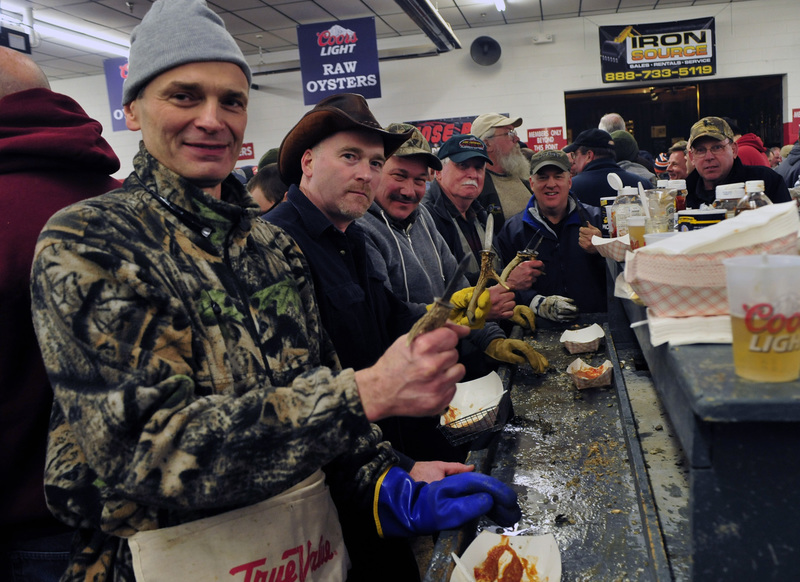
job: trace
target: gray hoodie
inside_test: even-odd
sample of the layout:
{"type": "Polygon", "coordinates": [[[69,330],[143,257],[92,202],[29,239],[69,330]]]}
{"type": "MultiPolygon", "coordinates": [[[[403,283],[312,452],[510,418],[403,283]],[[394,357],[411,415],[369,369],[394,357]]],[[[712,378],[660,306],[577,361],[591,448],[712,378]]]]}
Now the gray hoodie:
{"type": "MultiPolygon", "coordinates": [[[[385,284],[399,297],[408,303],[429,304],[443,293],[445,286],[457,269],[457,262],[442,236],[438,231],[428,210],[421,204],[405,221],[397,221],[385,213],[377,203],[373,203],[367,213],[358,222],[367,235],[367,250],[376,271],[384,277],[385,284]]],[[[484,328],[471,333],[472,340],[484,350],[493,339],[506,337],[497,324],[488,321],[484,328]]],[[[471,286],[464,276],[458,288],[465,288],[471,286]]]]}
{"type": "Polygon", "coordinates": [[[800,180],[800,141],[797,141],[787,156],[774,170],[782,176],[788,188],[795,188],[800,180]]]}

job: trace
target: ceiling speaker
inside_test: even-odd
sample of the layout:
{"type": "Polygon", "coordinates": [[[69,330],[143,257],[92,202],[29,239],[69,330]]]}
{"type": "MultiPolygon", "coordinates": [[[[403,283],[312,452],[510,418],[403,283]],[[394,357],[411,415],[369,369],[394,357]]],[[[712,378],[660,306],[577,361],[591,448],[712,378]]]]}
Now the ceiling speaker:
{"type": "Polygon", "coordinates": [[[499,43],[491,37],[485,36],[480,36],[473,41],[471,45],[470,52],[471,57],[474,62],[482,66],[487,66],[495,64],[500,58],[501,54],[501,48],[499,43]]]}

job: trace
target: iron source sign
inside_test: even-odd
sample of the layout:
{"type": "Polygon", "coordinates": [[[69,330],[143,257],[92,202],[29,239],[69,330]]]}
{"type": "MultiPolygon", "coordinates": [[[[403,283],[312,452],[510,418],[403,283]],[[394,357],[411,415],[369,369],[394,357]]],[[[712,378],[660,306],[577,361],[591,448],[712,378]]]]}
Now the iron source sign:
{"type": "Polygon", "coordinates": [[[599,27],[602,79],[604,83],[627,83],[639,81],[649,83],[658,80],[672,80],[716,75],[715,40],[715,19],[707,18],[662,23],[610,26],[599,27]]]}
{"type": "Polygon", "coordinates": [[[305,105],[314,105],[326,97],[343,92],[357,93],[366,98],[381,97],[378,55],[374,16],[373,17],[318,23],[297,26],[298,43],[300,52],[301,72],[305,105]]]}

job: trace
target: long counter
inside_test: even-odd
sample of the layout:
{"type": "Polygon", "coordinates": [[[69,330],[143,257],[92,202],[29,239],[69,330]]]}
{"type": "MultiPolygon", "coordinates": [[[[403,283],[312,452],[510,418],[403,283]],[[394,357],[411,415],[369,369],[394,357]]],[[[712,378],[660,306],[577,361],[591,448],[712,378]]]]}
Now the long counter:
{"type": "MultiPolygon", "coordinates": [[[[433,561],[425,577],[426,582],[449,580],[452,567],[450,552],[461,553],[478,532],[485,529],[510,535],[538,535],[551,532],[557,540],[562,558],[562,580],[671,580],[670,570],[643,459],[614,344],[609,335],[596,353],[570,355],[559,341],[563,329],[538,329],[523,338],[548,358],[551,367],[545,375],[533,374],[527,366],[505,371],[503,377],[510,390],[514,416],[487,448],[473,452],[468,462],[475,462],[479,469],[511,485],[519,495],[523,518],[513,529],[504,530],[486,519],[456,532],[442,532],[436,545],[433,561]],[[613,382],[609,387],[577,390],[564,370],[578,356],[591,365],[598,365],[608,358],[614,367],[613,382]]],[[[593,318],[578,325],[583,326],[599,320],[593,318]]]]}
{"type": "MultiPolygon", "coordinates": [[[[730,345],[651,346],[647,325],[629,326],[646,318],[645,309],[628,300],[612,299],[605,327],[606,340],[600,352],[580,356],[593,366],[609,358],[615,367],[612,387],[577,391],[563,371],[574,358],[559,344],[560,329],[539,329],[523,337],[550,360],[551,368],[546,375],[535,375],[524,367],[505,369],[501,374],[510,390],[515,416],[487,447],[470,454],[478,469],[511,484],[519,494],[524,518],[508,535],[552,533],[558,542],[563,564],[562,580],[673,580],[672,557],[665,545],[634,418],[617,355],[617,346],[635,344],[647,363],[656,392],[685,454],[689,474],[688,523],[688,569],[691,581],[800,580],[800,383],[762,384],[739,379],[734,372],[730,345]]],[[[485,519],[455,532],[441,532],[425,582],[445,582],[452,571],[451,550],[459,554],[482,528],[500,532],[496,525],[485,519]]],[[[619,273],[620,265],[609,264],[610,282],[619,273]]],[[[584,319],[581,327],[594,321],[584,319]]]]}
{"type": "MultiPolygon", "coordinates": [[[[689,501],[692,567],[692,580],[800,580],[800,420],[800,382],[766,384],[740,379],[734,372],[731,346],[727,344],[700,344],[670,347],[666,344],[651,346],[647,325],[634,326],[636,337],[650,369],[655,387],[685,452],[690,470],[690,496],[689,501]]],[[[628,321],[616,322],[626,326],[646,319],[645,308],[627,300],[620,300],[628,321]]],[[[619,265],[609,264],[609,274],[614,277],[622,269],[619,265]]]]}

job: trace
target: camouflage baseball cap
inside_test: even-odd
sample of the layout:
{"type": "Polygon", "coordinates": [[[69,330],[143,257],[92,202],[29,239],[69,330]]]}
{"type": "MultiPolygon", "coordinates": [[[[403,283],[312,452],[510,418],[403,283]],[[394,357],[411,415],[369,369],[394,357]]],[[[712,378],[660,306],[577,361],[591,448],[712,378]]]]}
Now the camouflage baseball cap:
{"type": "Polygon", "coordinates": [[[428,166],[437,171],[442,169],[442,164],[438,157],[433,154],[429,143],[422,134],[419,129],[410,124],[404,123],[392,123],[385,128],[386,131],[394,133],[404,133],[412,130],[411,137],[406,141],[395,151],[393,155],[401,157],[414,156],[419,156],[425,159],[428,166]]]}
{"type": "Polygon", "coordinates": [[[567,154],[560,150],[544,150],[535,153],[531,158],[531,176],[543,168],[549,166],[554,166],[567,173],[570,169],[571,163],[567,154]]]}
{"type": "Polygon", "coordinates": [[[705,117],[694,124],[691,129],[687,147],[691,147],[695,140],[702,137],[709,137],[719,141],[728,139],[733,143],[734,135],[729,125],[724,119],[717,117],[705,117]]]}

